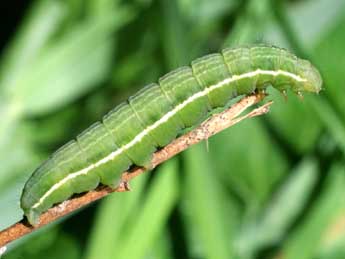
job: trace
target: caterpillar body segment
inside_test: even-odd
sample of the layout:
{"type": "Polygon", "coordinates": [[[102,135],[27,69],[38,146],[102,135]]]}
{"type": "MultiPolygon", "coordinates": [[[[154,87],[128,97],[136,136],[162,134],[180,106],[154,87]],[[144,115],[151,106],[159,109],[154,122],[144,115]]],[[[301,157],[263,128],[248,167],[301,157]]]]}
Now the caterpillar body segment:
{"type": "MultiPolygon", "coordinates": [[[[129,104],[137,116],[137,120],[141,122],[144,129],[148,128],[170,111],[174,108],[163,92],[158,84],[151,84],[141,90],[133,96],[129,98],[129,104]]],[[[177,114],[175,114],[165,122],[156,127],[147,134],[154,140],[158,147],[163,147],[176,137],[177,133],[181,130],[183,126],[177,114]]]]}
{"type": "Polygon", "coordinates": [[[91,190],[102,184],[114,187],[118,185],[122,173],[133,165],[143,166],[149,169],[152,156],[156,149],[166,145],[173,140],[182,129],[197,125],[207,114],[209,110],[226,105],[231,99],[239,95],[247,95],[271,85],[280,91],[284,92],[289,89],[297,93],[304,91],[319,92],[322,84],[322,79],[316,68],[312,66],[310,62],[299,58],[287,51],[276,47],[260,45],[259,46],[225,49],[219,54],[213,54],[207,55],[192,62],[190,67],[181,67],[167,74],[159,79],[157,84],[150,84],[111,111],[103,117],[102,122],[98,122],[93,125],[57,151],[40,166],[34,172],[25,185],[21,198],[21,206],[30,224],[37,224],[40,214],[55,204],[64,201],[74,194],[91,190]]]}
{"type": "MultiPolygon", "coordinates": [[[[213,85],[217,84],[219,82],[231,77],[231,75],[225,63],[223,56],[220,54],[211,54],[203,57],[199,58],[192,62],[193,73],[197,80],[204,88],[208,88],[213,85]]],[[[230,98],[236,95],[235,82],[230,82],[225,86],[214,90],[209,92],[207,96],[210,104],[211,108],[215,108],[224,106],[228,102],[230,98]]]]}
{"type": "MultiPolygon", "coordinates": [[[[167,74],[159,79],[159,84],[162,90],[169,98],[172,102],[174,107],[176,107],[196,94],[204,90],[203,86],[199,84],[193,73],[192,69],[189,67],[181,67],[167,74]]],[[[177,115],[180,117],[183,123],[183,128],[190,127],[201,121],[202,118],[206,115],[208,111],[210,106],[208,97],[204,95],[196,99],[192,102],[186,103],[183,108],[176,111],[177,115]]]]}
{"type": "Polygon", "coordinates": [[[110,157],[112,161],[113,158],[127,157],[131,163],[129,165],[135,164],[139,166],[148,166],[150,162],[152,153],[156,151],[156,144],[153,140],[151,136],[147,134],[143,134],[135,143],[135,145],[128,145],[134,139],[139,136],[140,133],[144,132],[145,128],[139,120],[133,110],[127,102],[121,104],[112,111],[103,117],[103,122],[106,127],[111,131],[115,142],[120,148],[116,154],[114,154],[114,157],[110,157]]]}
{"type": "MultiPolygon", "coordinates": [[[[104,124],[97,122],[91,126],[79,135],[77,137],[77,142],[84,155],[88,162],[88,168],[93,171],[78,176],[79,179],[87,178],[87,175],[90,175],[89,179],[85,179],[85,185],[89,184],[94,185],[100,182],[100,183],[108,185],[115,185],[117,179],[113,180],[113,172],[125,170],[128,168],[131,163],[126,157],[122,157],[119,159],[110,160],[105,163],[100,163],[103,157],[112,152],[118,149],[118,147],[112,137],[111,133],[107,129],[104,124]],[[98,166],[92,166],[98,163],[98,166]]],[[[85,191],[85,189],[80,189],[79,193],[85,191]]]]}

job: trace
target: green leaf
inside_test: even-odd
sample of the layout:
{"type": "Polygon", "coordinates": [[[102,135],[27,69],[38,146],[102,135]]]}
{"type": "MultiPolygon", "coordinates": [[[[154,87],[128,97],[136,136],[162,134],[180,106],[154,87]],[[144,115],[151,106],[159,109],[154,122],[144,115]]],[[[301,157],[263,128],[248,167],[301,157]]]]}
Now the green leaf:
{"type": "Polygon", "coordinates": [[[255,218],[250,221],[245,223],[243,229],[237,239],[236,246],[245,259],[246,258],[252,256],[258,251],[266,247],[278,244],[301,213],[311,195],[318,176],[316,168],[316,164],[315,160],[308,159],[303,161],[287,178],[288,178],[271,198],[271,199],[262,211],[260,216],[255,218]]]}
{"type": "Polygon", "coordinates": [[[16,84],[12,86],[10,94],[15,103],[20,106],[23,113],[28,114],[43,114],[69,102],[87,91],[97,83],[104,79],[107,74],[113,53],[112,48],[113,41],[110,35],[119,24],[108,17],[100,20],[91,20],[73,28],[62,38],[44,49],[34,63],[18,76],[16,84]]]}
{"type": "Polygon", "coordinates": [[[319,198],[316,200],[301,224],[299,225],[289,237],[281,252],[286,259],[293,259],[297,258],[302,259],[306,259],[313,258],[317,251],[323,236],[326,232],[328,228],[344,206],[345,184],[345,171],[343,166],[335,165],[331,169],[327,176],[327,178],[319,198]]]}
{"type": "Polygon", "coordinates": [[[311,150],[315,147],[323,128],[322,124],[313,107],[310,100],[318,97],[314,95],[305,94],[303,102],[293,93],[289,91],[286,103],[283,96],[278,91],[271,89],[269,92],[274,104],[268,116],[269,120],[274,126],[279,135],[280,135],[289,143],[291,148],[296,152],[300,154],[311,152],[311,150]],[[295,126],[299,124],[299,128],[295,126]]]}
{"type": "Polygon", "coordinates": [[[237,193],[246,203],[247,205],[256,207],[262,205],[276,184],[287,171],[287,162],[283,152],[276,144],[265,129],[263,123],[257,119],[252,119],[243,122],[222,132],[214,137],[210,139],[210,154],[213,158],[217,174],[222,176],[229,185],[231,189],[237,193]]]}
{"type": "Polygon", "coordinates": [[[339,112],[343,122],[345,118],[345,107],[343,99],[344,95],[338,90],[345,87],[344,80],[343,82],[344,75],[343,73],[345,65],[345,54],[343,50],[345,38],[345,33],[343,29],[345,25],[345,17],[335,20],[337,21],[329,31],[318,42],[315,47],[312,51],[312,55],[317,65],[320,69],[324,80],[324,90],[323,94],[330,98],[330,104],[339,112]],[[330,55],[338,58],[330,58],[329,59],[330,55]]]}
{"type": "Polygon", "coordinates": [[[226,38],[223,45],[227,47],[230,46],[234,46],[251,43],[262,40],[263,35],[263,31],[267,25],[271,20],[271,4],[269,0],[250,0],[245,6],[245,8],[241,9],[241,13],[234,26],[229,33],[226,38]]]}
{"type": "Polygon", "coordinates": [[[150,249],[161,235],[164,233],[164,228],[168,220],[170,213],[175,205],[176,205],[178,194],[177,161],[173,159],[158,168],[157,175],[149,189],[146,198],[141,207],[135,212],[135,216],[129,223],[126,228],[122,233],[120,242],[118,245],[119,249],[113,252],[116,258],[123,259],[128,258],[135,259],[139,259],[150,253],[150,249]]]}
{"type": "MultiPolygon", "coordinates": [[[[36,3],[30,8],[30,12],[26,16],[20,28],[11,43],[7,47],[1,59],[0,78],[0,91],[9,91],[9,89],[14,87],[18,79],[18,76],[30,67],[35,59],[36,59],[41,49],[45,46],[52,35],[57,29],[61,22],[65,14],[64,6],[62,2],[58,1],[50,1],[43,0],[34,2],[36,3]]],[[[15,91],[19,89],[14,89],[15,91]]]]}
{"type": "Polygon", "coordinates": [[[185,16],[192,20],[195,20],[195,23],[198,23],[203,26],[207,26],[218,18],[222,16],[230,13],[234,8],[238,6],[239,1],[235,0],[216,0],[212,1],[204,0],[178,0],[181,11],[185,16]]]}
{"type": "Polygon", "coordinates": [[[189,244],[190,250],[194,257],[207,258],[214,259],[231,258],[234,253],[231,241],[233,240],[235,232],[234,230],[239,218],[237,205],[234,199],[226,195],[225,191],[219,180],[218,171],[214,168],[204,145],[202,143],[191,148],[184,153],[186,180],[184,188],[183,205],[184,218],[188,228],[189,244]]]}
{"type": "Polygon", "coordinates": [[[161,237],[157,238],[156,242],[154,242],[153,246],[150,251],[145,258],[168,259],[173,259],[174,257],[172,251],[172,242],[171,238],[169,238],[168,232],[166,232],[162,234],[161,237]]]}
{"type": "Polygon", "coordinates": [[[302,1],[294,3],[289,3],[284,6],[287,14],[287,18],[294,34],[302,48],[303,49],[311,49],[321,39],[327,39],[328,32],[342,19],[345,6],[345,2],[340,0],[315,0],[311,1],[302,1]]]}
{"type": "Polygon", "coordinates": [[[68,234],[61,232],[60,233],[55,229],[50,229],[49,231],[45,231],[44,235],[37,235],[32,238],[25,243],[15,249],[11,251],[2,258],[7,259],[15,259],[20,258],[31,259],[43,258],[56,259],[61,258],[72,259],[76,259],[81,258],[81,253],[79,245],[76,239],[72,236],[68,234]]]}
{"type": "Polygon", "coordinates": [[[114,253],[119,249],[119,242],[122,232],[127,231],[127,226],[128,218],[137,214],[136,212],[139,208],[139,203],[144,192],[144,187],[148,178],[148,173],[134,179],[131,183],[133,191],[126,193],[117,193],[113,194],[102,201],[101,205],[98,209],[97,215],[95,221],[91,230],[85,258],[93,259],[94,258],[104,259],[111,258],[114,253]]]}
{"type": "Polygon", "coordinates": [[[162,33],[165,58],[170,69],[176,68],[189,62],[192,54],[188,50],[191,43],[191,39],[190,36],[185,34],[189,26],[188,25],[181,14],[177,1],[163,0],[162,3],[162,11],[164,12],[163,19],[163,25],[161,29],[162,33]]]}

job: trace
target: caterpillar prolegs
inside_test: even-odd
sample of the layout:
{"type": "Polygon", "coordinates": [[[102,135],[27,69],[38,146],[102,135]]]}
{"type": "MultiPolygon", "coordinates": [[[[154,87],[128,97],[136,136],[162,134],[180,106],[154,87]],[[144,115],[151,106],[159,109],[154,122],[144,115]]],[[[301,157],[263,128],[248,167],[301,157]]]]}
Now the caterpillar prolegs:
{"type": "Polygon", "coordinates": [[[116,107],[103,117],[102,121],[94,124],[54,153],[41,165],[34,172],[25,185],[21,198],[21,206],[30,224],[37,224],[39,215],[55,204],[64,201],[74,194],[92,190],[100,184],[116,187],[123,172],[133,165],[149,167],[152,155],[157,148],[163,147],[173,140],[181,130],[198,124],[211,109],[225,106],[233,98],[240,95],[247,95],[259,90],[263,90],[270,85],[280,91],[285,91],[289,89],[297,93],[305,91],[312,92],[319,92],[322,84],[321,76],[315,67],[308,61],[298,58],[286,50],[271,46],[259,45],[257,46],[225,49],[219,54],[210,54],[193,61],[190,67],[181,67],[161,77],[157,83],[149,84],[127,100],[116,107]]]}

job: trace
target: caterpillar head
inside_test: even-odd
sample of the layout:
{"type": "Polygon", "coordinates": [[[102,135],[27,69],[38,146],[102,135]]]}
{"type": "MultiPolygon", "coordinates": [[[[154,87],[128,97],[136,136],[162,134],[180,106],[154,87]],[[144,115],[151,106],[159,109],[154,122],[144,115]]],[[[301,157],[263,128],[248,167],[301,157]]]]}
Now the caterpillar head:
{"type": "Polygon", "coordinates": [[[309,61],[302,59],[298,61],[297,72],[297,74],[301,77],[306,80],[303,84],[303,89],[301,89],[302,91],[313,92],[319,93],[319,92],[322,88],[322,80],[321,76],[319,72],[309,61]]]}

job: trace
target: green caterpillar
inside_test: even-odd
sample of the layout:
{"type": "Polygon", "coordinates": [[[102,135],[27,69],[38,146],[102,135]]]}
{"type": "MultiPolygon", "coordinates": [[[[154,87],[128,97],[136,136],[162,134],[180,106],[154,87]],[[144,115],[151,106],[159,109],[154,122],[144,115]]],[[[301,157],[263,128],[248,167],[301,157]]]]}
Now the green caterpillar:
{"type": "Polygon", "coordinates": [[[258,45],[259,46],[225,49],[219,54],[211,54],[195,60],[191,63],[191,67],[181,67],[161,77],[158,84],[152,84],[148,85],[104,116],[101,122],[96,123],[58,150],[35,171],[25,185],[21,198],[21,207],[30,224],[38,224],[39,215],[55,204],[63,201],[75,194],[95,189],[100,183],[108,186],[115,187],[119,184],[121,174],[133,165],[149,168],[152,155],[158,147],[163,147],[173,140],[181,130],[198,124],[211,109],[224,106],[233,98],[240,95],[247,95],[259,90],[263,90],[271,85],[278,90],[284,92],[289,89],[296,93],[304,91],[313,92],[319,92],[322,84],[322,79],[317,69],[308,61],[298,58],[286,50],[272,46],[258,45]]]}

